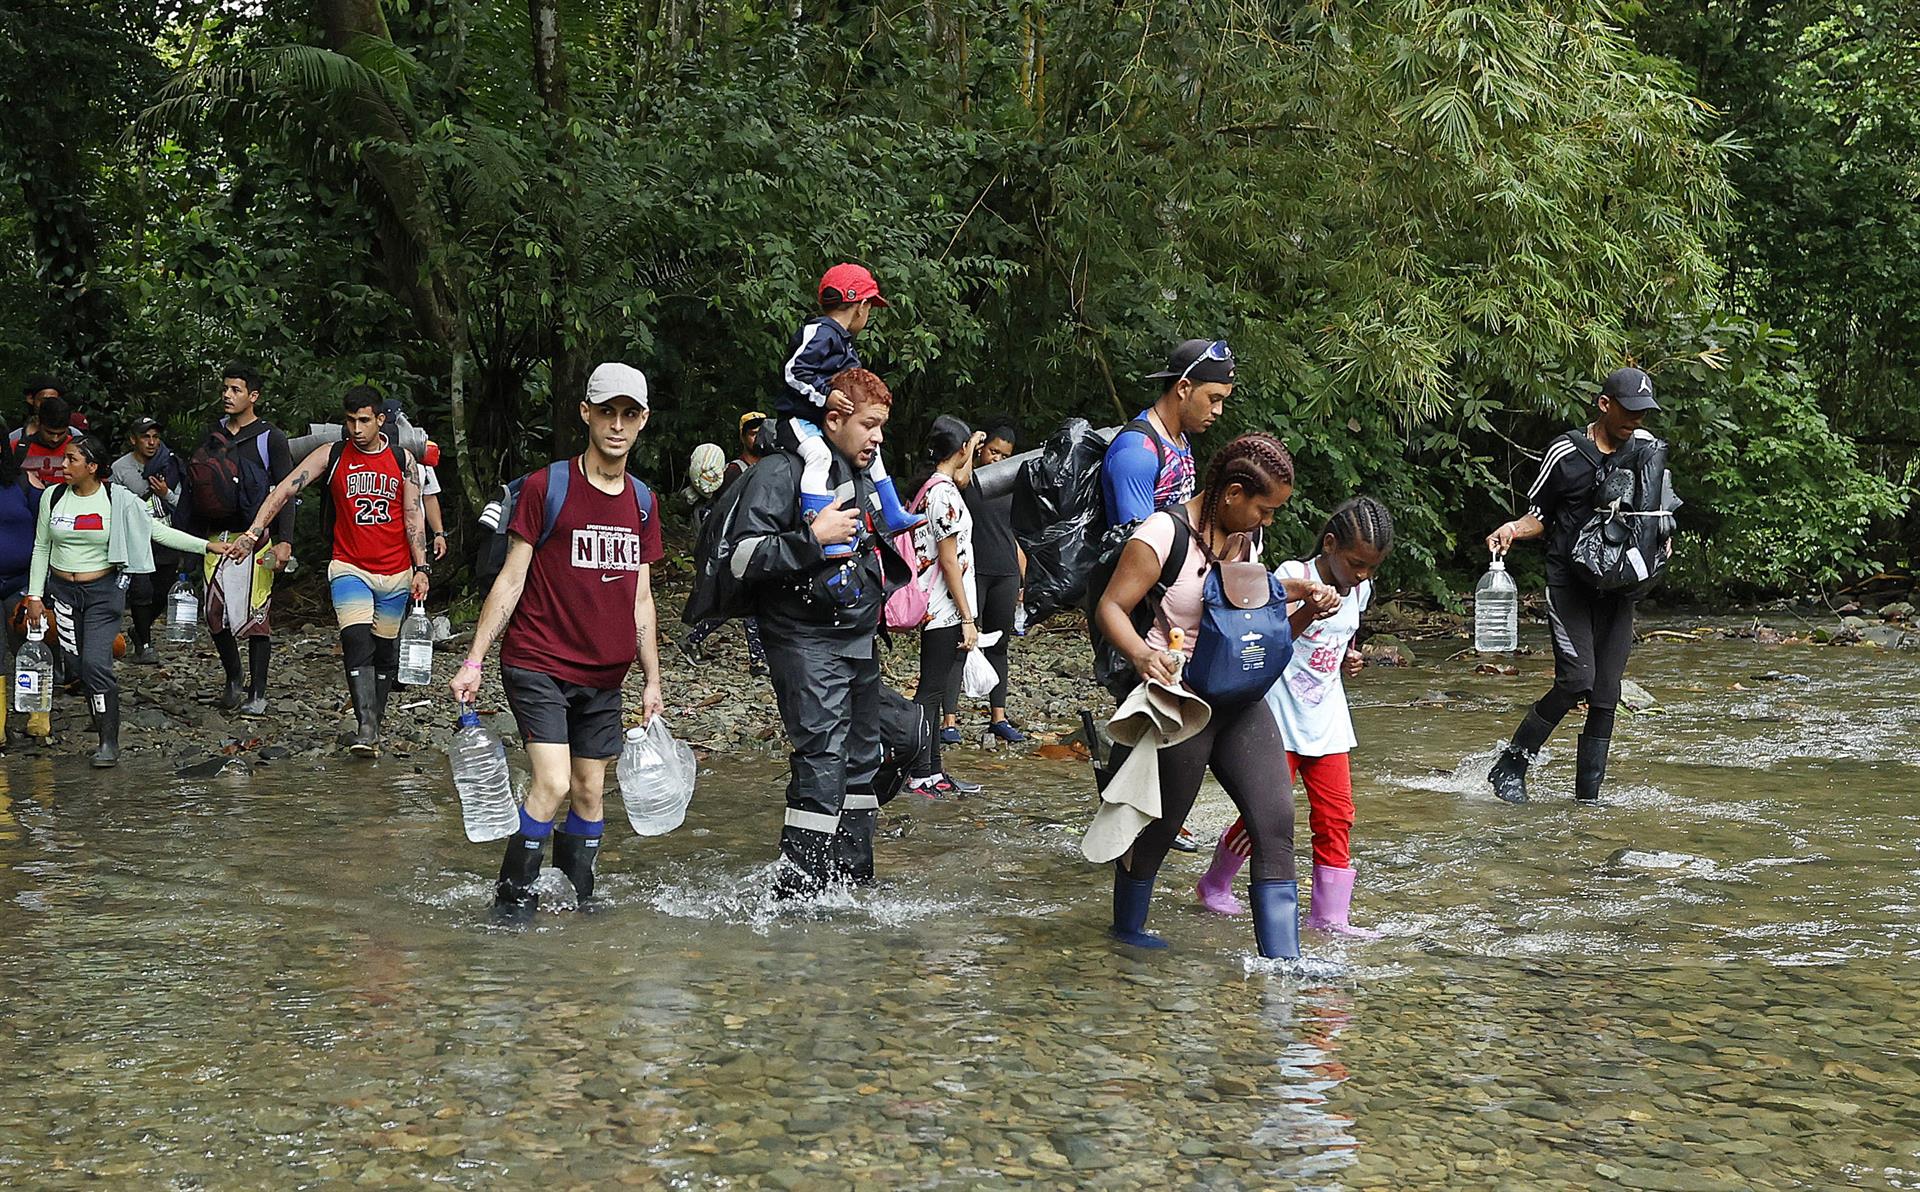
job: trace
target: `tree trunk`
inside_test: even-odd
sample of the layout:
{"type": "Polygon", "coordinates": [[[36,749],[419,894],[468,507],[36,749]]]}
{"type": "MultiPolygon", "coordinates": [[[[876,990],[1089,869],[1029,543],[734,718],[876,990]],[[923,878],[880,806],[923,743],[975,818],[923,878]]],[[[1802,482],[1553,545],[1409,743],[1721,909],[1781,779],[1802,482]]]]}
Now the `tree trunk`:
{"type": "Polygon", "coordinates": [[[528,0],[535,86],[545,112],[549,170],[560,197],[559,203],[542,205],[553,216],[550,228],[557,251],[554,272],[555,299],[549,332],[551,339],[550,380],[548,402],[553,453],[557,458],[573,454],[581,438],[581,425],[575,411],[584,395],[588,369],[580,307],[578,276],[580,250],[577,215],[579,190],[573,164],[576,148],[571,130],[570,97],[559,0],[528,0]]]}
{"type": "MultiPolygon", "coordinates": [[[[452,240],[447,217],[438,202],[432,180],[418,159],[383,147],[411,144],[414,134],[387,105],[359,107],[343,131],[359,148],[358,162],[389,211],[400,233],[383,243],[389,280],[406,296],[418,330],[446,354],[449,364],[452,434],[456,450],[454,462],[463,493],[474,509],[482,503],[474,464],[465,451],[470,423],[463,390],[470,345],[465,310],[465,285],[448,247],[452,240]]],[[[315,0],[315,15],[327,48],[348,57],[357,57],[364,43],[391,42],[379,0],[315,0]]]]}

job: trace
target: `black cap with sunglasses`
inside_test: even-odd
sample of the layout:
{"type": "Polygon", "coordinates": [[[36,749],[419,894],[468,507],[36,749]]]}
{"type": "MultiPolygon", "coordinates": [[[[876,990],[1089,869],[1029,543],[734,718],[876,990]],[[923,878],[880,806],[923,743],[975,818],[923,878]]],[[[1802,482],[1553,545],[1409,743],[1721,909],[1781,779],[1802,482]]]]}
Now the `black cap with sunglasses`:
{"type": "Polygon", "coordinates": [[[1184,379],[1199,384],[1233,384],[1235,380],[1235,362],[1230,348],[1224,340],[1189,339],[1176,346],[1162,370],[1148,375],[1148,380],[1169,380],[1168,388],[1184,379]]]}

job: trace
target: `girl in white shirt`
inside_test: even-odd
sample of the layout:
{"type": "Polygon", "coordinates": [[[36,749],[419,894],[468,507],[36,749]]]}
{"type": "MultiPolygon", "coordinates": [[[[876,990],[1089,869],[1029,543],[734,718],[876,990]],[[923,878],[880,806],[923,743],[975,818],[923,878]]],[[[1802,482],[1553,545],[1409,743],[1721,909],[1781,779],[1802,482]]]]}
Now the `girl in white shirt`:
{"type": "MultiPolygon", "coordinates": [[[[1309,804],[1313,854],[1311,908],[1305,926],[1363,938],[1377,936],[1348,923],[1354,880],[1349,848],[1354,815],[1349,753],[1356,745],[1343,680],[1358,674],[1364,663],[1356,642],[1362,614],[1372,597],[1372,578],[1392,546],[1392,521],[1383,503],[1365,495],[1348,501],[1335,511],[1322,534],[1319,554],[1308,560],[1283,563],[1275,572],[1283,579],[1315,578],[1333,586],[1343,597],[1339,610],[1295,635],[1289,667],[1267,695],[1285,745],[1293,781],[1304,784],[1309,804]]],[[[1201,904],[1218,913],[1234,915],[1245,913],[1230,887],[1252,848],[1243,820],[1238,820],[1221,836],[1211,866],[1196,888],[1201,904]]]]}

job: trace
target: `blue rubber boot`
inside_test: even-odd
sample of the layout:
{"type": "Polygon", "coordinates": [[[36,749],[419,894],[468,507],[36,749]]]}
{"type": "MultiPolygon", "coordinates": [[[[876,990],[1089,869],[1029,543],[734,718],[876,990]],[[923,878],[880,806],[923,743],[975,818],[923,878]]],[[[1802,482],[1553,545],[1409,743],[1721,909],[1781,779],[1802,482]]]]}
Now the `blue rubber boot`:
{"type": "Polygon", "coordinates": [[[1298,881],[1255,880],[1249,885],[1257,946],[1260,956],[1270,959],[1297,959],[1300,955],[1298,911],[1298,881]]]}
{"type": "Polygon", "coordinates": [[[1169,946],[1164,940],[1143,930],[1147,918],[1153,885],[1153,880],[1133,880],[1117,862],[1114,866],[1114,921],[1109,934],[1119,942],[1140,948],[1159,949],[1169,946]]]}
{"type": "Polygon", "coordinates": [[[889,476],[878,478],[875,482],[876,490],[881,502],[881,508],[886,531],[889,535],[896,534],[916,529],[925,522],[924,516],[911,513],[901,503],[893,478],[889,476]]]}
{"type": "MultiPolygon", "coordinates": [[[[800,496],[804,521],[810,524],[818,514],[824,511],[834,503],[834,497],[830,494],[816,494],[803,491],[800,496]]],[[[830,558],[852,556],[854,548],[852,542],[822,546],[823,554],[830,558]]]]}

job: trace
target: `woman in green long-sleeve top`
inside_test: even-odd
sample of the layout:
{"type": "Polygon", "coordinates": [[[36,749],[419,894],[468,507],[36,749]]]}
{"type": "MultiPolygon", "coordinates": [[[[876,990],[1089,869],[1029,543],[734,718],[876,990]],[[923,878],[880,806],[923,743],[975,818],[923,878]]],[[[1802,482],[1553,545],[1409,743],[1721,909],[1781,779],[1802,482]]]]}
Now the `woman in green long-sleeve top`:
{"type": "Polygon", "coordinates": [[[44,596],[54,604],[60,648],[77,661],[80,679],[88,694],[100,742],[91,764],[102,768],[117,765],[120,717],[119,690],[114,671],[113,644],[120,631],[130,576],[154,571],[153,544],[184,552],[226,554],[228,549],[154,521],[139,496],[108,481],[111,458],[100,439],[88,436],[71,440],[64,461],[66,482],[49,490],[40,502],[27,594],[27,623],[45,623],[44,596]]]}

